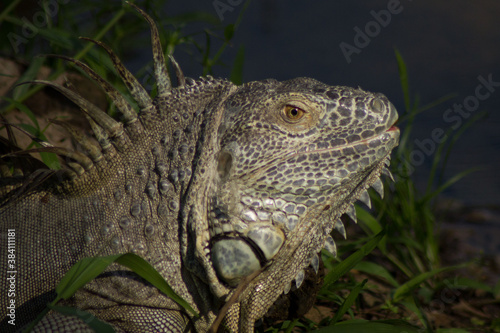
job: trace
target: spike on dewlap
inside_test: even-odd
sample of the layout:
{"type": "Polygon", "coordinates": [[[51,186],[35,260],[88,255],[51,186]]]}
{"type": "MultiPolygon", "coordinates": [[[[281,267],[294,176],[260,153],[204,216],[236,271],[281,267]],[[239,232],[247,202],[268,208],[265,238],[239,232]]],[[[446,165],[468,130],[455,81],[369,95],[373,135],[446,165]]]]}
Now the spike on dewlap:
{"type": "Polygon", "coordinates": [[[346,212],[346,213],[351,220],[356,223],[357,223],[356,210],[354,204],[350,204],[348,208],[346,212]]]}
{"type": "Polygon", "coordinates": [[[391,181],[392,182],[394,182],[395,181],[393,176],[391,172],[390,172],[388,168],[384,167],[383,169],[382,167],[382,174],[388,177],[391,181]]]}
{"type": "Polygon", "coordinates": [[[305,272],[304,270],[300,270],[295,277],[296,287],[299,288],[303,282],[305,277],[305,272]]]}
{"type": "Polygon", "coordinates": [[[344,239],[346,239],[346,231],[343,223],[340,218],[336,220],[334,226],[334,230],[335,230],[341,234],[344,239]]]}
{"type": "Polygon", "coordinates": [[[364,191],[358,199],[359,201],[363,203],[370,209],[371,209],[371,201],[369,195],[367,191],[364,191]]]}
{"type": "Polygon", "coordinates": [[[319,257],[317,253],[314,253],[311,259],[311,265],[314,270],[316,274],[318,273],[320,261],[319,257]]]}
{"type": "Polygon", "coordinates": [[[329,235],[328,235],[325,242],[324,247],[328,252],[330,252],[335,258],[337,255],[337,253],[336,244],[332,237],[329,235]]]}
{"type": "Polygon", "coordinates": [[[383,199],[384,197],[384,187],[382,182],[379,177],[372,185],[372,187],[380,197],[381,198],[383,199]]]}

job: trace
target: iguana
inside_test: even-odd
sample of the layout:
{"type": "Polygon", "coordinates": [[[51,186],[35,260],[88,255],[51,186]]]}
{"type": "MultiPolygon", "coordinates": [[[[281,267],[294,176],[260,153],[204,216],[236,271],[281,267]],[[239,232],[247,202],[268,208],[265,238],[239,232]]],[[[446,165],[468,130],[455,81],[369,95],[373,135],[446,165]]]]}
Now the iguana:
{"type": "MultiPolygon", "coordinates": [[[[245,283],[240,295],[225,316],[225,328],[230,331],[252,332],[255,321],[262,317],[280,295],[289,291],[292,282],[299,287],[304,277],[304,269],[311,265],[316,271],[319,263],[318,253],[323,247],[335,253],[335,243],[330,234],[334,229],[346,235],[340,216],[346,213],[355,219],[353,204],[358,199],[369,203],[367,188],[371,186],[383,192],[380,173],[388,173],[389,153],[398,144],[397,111],[384,95],[347,87],[327,85],[310,78],[298,78],[281,82],[272,79],[236,85],[226,80],[203,77],[196,80],[185,78],[176,61],[170,57],[179,84],[175,88],[171,85],[156,25],[148,15],[136,8],[150,24],[157,92],[153,99],[106,44],[92,40],[107,52],[139,108],[139,112],[112,86],[85,64],[68,58],[99,84],[120,111],[123,121],[117,121],[68,88],[50,82],[35,81],[55,88],[79,106],[89,120],[98,144],[59,121],[70,132],[81,148],[78,152],[51,146],[24,151],[11,148],[2,152],[0,199],[1,234],[1,329],[11,329],[5,306],[15,299],[15,330],[20,328],[35,317],[54,296],[55,285],[72,265],[83,257],[132,252],[147,260],[182,298],[201,315],[195,318],[176,303],[130,271],[116,264],[80,290],[67,304],[89,312],[123,332],[205,332],[211,326],[224,303],[228,301],[240,283],[245,283]],[[29,157],[24,160],[24,174],[20,175],[19,156],[36,151],[54,151],[68,163],[59,171],[43,169],[29,157]],[[7,239],[15,245],[15,267],[9,267],[7,239]],[[15,269],[15,297],[6,296],[12,281],[6,272],[15,269]]],[[[34,331],[85,330],[85,322],[53,312],[44,318],[34,331]]]]}

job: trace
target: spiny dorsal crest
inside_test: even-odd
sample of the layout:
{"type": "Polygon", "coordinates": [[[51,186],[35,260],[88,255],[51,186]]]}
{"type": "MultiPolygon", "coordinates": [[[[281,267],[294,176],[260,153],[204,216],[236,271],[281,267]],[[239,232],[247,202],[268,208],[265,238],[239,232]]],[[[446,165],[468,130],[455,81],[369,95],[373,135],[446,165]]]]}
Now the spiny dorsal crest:
{"type": "MultiPolygon", "coordinates": [[[[133,3],[128,3],[146,19],[150,26],[154,64],[154,71],[157,88],[157,96],[153,99],[146,90],[109,47],[102,42],[83,37],[81,39],[89,41],[97,45],[107,52],[116,70],[139,108],[139,113],[116,88],[83,62],[69,57],[58,55],[48,55],[63,59],[77,66],[99,85],[116,107],[123,121],[118,121],[71,89],[56,83],[42,80],[29,81],[21,84],[42,84],[54,88],[80,107],[89,122],[98,145],[82,134],[67,122],[53,119],[51,122],[64,128],[79,146],[79,151],[53,146],[34,137],[21,129],[26,134],[43,147],[23,150],[18,147],[11,129],[15,125],[6,124],[9,140],[3,139],[0,165],[5,184],[7,178],[17,177],[15,183],[3,187],[0,193],[10,198],[1,204],[3,205],[34,189],[50,179],[58,183],[70,180],[66,185],[70,187],[71,181],[77,181],[88,176],[89,173],[97,172],[95,166],[106,169],[106,160],[111,160],[117,153],[122,152],[155,133],[152,129],[158,126],[158,120],[164,120],[168,115],[175,119],[187,118],[186,113],[179,107],[161,108],[167,99],[181,101],[188,95],[195,95],[205,90],[214,90],[231,84],[227,81],[215,79],[209,76],[195,80],[185,77],[179,65],[171,55],[169,57],[179,85],[173,89],[161,44],[158,29],[153,19],[133,3]],[[47,152],[57,154],[64,163],[62,170],[41,170],[49,168],[29,154],[47,152]]],[[[169,129],[174,140],[177,134],[175,129],[169,129]]],[[[166,133],[157,141],[165,143],[166,133]]]]}

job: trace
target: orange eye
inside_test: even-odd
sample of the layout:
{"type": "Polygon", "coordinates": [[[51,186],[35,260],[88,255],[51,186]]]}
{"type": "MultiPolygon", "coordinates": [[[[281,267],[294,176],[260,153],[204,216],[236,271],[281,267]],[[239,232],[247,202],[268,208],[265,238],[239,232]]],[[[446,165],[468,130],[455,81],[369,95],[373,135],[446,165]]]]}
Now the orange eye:
{"type": "Polygon", "coordinates": [[[283,112],[286,120],[294,122],[299,120],[303,117],[306,112],[303,110],[297,107],[289,105],[285,105],[283,112]]]}

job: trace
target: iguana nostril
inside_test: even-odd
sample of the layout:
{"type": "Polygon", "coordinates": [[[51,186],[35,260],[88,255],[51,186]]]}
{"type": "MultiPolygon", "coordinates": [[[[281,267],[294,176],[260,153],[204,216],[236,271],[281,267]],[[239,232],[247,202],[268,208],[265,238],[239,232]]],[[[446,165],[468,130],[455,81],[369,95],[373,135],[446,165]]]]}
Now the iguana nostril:
{"type": "Polygon", "coordinates": [[[385,105],[383,101],[379,98],[375,98],[370,102],[370,106],[373,112],[378,113],[382,113],[385,109],[385,105]]]}
{"type": "Polygon", "coordinates": [[[392,104],[394,103],[389,102],[389,118],[388,123],[390,123],[393,125],[397,122],[398,118],[398,115],[396,107],[392,104]]]}

